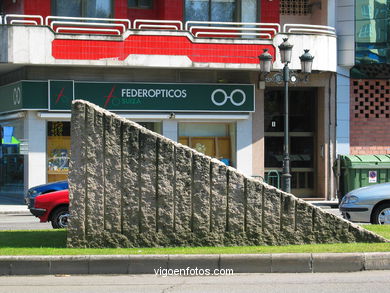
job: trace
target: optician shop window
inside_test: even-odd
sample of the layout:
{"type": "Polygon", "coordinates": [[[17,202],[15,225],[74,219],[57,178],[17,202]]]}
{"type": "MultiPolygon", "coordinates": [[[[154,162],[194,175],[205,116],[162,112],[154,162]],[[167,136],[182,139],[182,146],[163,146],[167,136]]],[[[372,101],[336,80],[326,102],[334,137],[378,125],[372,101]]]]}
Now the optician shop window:
{"type": "Polygon", "coordinates": [[[113,18],[113,7],[112,0],[53,0],[53,14],[57,16],[83,17],[109,18],[113,18]]]}
{"type": "Polygon", "coordinates": [[[69,166],[70,144],[71,144],[70,131],[70,122],[56,121],[48,122],[47,145],[47,158],[48,162],[47,164],[48,182],[52,182],[62,180],[66,180],[68,176],[69,166]]]}
{"type": "Polygon", "coordinates": [[[236,128],[234,123],[179,123],[179,142],[209,156],[217,158],[227,165],[231,166],[235,166],[236,158],[236,134],[236,128]]]}

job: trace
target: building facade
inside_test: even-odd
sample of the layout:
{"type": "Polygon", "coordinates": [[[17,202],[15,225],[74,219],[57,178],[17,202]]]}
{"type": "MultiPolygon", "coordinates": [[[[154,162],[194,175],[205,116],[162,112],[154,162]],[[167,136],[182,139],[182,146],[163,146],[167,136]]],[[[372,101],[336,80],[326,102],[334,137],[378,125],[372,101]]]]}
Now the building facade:
{"type": "Polygon", "coordinates": [[[293,61],[289,64],[296,78],[290,85],[290,144],[292,183],[292,192],[302,198],[331,199],[334,195],[332,164],[335,158],[336,128],[336,37],[334,27],[335,1],[243,0],[204,1],[186,0],[102,0],[97,1],[65,0],[2,1],[2,16],[0,54],[0,123],[3,129],[2,161],[0,187],[2,191],[23,190],[35,185],[67,178],[70,142],[70,106],[73,99],[85,99],[137,122],[154,131],[223,161],[248,175],[270,180],[276,185],[282,169],[283,137],[283,85],[276,79],[272,82],[266,82],[259,72],[259,56],[266,48],[274,57],[272,76],[283,68],[277,47],[286,36],[293,45],[293,61]],[[308,48],[314,57],[313,72],[309,77],[300,74],[300,55],[308,48]]]}
{"type": "Polygon", "coordinates": [[[352,0],[337,2],[337,27],[339,38],[338,48],[337,109],[337,153],[342,154],[365,155],[378,154],[390,154],[390,134],[388,130],[390,126],[390,0],[352,0]]]}

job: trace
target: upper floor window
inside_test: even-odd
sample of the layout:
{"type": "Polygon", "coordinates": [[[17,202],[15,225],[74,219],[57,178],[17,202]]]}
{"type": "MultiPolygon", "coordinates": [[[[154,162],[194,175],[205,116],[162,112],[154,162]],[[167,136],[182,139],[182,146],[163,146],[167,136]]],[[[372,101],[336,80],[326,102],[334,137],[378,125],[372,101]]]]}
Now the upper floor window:
{"type": "Polygon", "coordinates": [[[128,7],[131,8],[137,8],[148,9],[152,8],[152,0],[128,0],[128,7]]]}
{"type": "Polygon", "coordinates": [[[185,16],[186,20],[201,21],[207,21],[230,22],[235,21],[236,15],[236,0],[185,0],[185,16]]]}
{"type": "Polygon", "coordinates": [[[60,16],[83,17],[110,18],[114,17],[113,16],[112,0],[53,0],[53,5],[54,15],[60,16]]]}

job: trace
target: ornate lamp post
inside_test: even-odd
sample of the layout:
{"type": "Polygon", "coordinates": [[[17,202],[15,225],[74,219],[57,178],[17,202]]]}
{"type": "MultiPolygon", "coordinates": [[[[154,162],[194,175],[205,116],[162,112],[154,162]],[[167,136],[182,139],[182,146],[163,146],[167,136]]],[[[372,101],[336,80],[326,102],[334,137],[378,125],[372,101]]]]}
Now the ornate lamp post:
{"type": "MultiPolygon", "coordinates": [[[[284,85],[284,133],[283,160],[282,183],[282,190],[289,193],[291,192],[290,158],[289,151],[289,103],[288,88],[289,82],[297,82],[297,75],[290,75],[290,70],[288,65],[291,61],[293,45],[288,42],[288,38],[284,38],[282,43],[278,47],[280,51],[281,61],[284,65],[282,74],[277,74],[270,78],[266,78],[266,81],[283,81],[284,85]]],[[[259,56],[261,73],[267,75],[270,73],[272,65],[272,57],[266,48],[263,53],[259,56]]],[[[311,73],[313,60],[314,58],[309,52],[309,50],[303,50],[306,52],[301,56],[299,57],[301,61],[301,71],[306,74],[311,73]]]]}

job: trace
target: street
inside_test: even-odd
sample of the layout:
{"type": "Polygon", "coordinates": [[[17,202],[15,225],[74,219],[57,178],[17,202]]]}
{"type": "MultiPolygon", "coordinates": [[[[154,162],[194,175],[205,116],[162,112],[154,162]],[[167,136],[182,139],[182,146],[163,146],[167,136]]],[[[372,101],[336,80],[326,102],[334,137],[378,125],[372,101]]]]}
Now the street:
{"type": "Polygon", "coordinates": [[[32,215],[27,211],[26,213],[3,214],[0,213],[0,230],[25,230],[48,229],[52,229],[51,224],[49,223],[40,223],[38,218],[37,218],[32,215]]]}
{"type": "Polygon", "coordinates": [[[97,293],[102,292],[184,292],[188,293],[193,292],[265,292],[269,293],[278,292],[300,293],[341,292],[345,293],[352,292],[388,292],[390,284],[389,271],[364,271],[363,272],[345,273],[285,274],[237,274],[233,276],[215,277],[158,277],[154,275],[115,275],[111,276],[103,275],[68,276],[69,275],[49,276],[0,276],[0,293],[15,293],[76,292],[80,293],[89,292],[97,293]]]}

